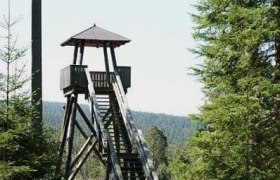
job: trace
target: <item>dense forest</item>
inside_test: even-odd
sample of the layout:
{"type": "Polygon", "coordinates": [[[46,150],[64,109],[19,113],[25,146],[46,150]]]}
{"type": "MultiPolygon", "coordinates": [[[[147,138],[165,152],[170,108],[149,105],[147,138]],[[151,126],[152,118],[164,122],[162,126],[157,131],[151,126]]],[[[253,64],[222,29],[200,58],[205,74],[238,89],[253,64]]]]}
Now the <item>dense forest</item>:
{"type": "MultiPolygon", "coordinates": [[[[149,127],[154,126],[158,127],[164,134],[167,137],[168,143],[177,144],[184,143],[187,138],[198,128],[200,127],[198,124],[186,117],[162,114],[142,112],[138,111],[132,111],[134,122],[137,128],[141,129],[145,133],[149,127]]],[[[43,109],[44,121],[48,124],[53,127],[60,128],[61,123],[63,119],[63,103],[55,102],[43,102],[43,109]]],[[[87,114],[89,113],[88,105],[83,105],[82,107],[87,114]]],[[[78,116],[78,120],[82,118],[78,116]]]]}

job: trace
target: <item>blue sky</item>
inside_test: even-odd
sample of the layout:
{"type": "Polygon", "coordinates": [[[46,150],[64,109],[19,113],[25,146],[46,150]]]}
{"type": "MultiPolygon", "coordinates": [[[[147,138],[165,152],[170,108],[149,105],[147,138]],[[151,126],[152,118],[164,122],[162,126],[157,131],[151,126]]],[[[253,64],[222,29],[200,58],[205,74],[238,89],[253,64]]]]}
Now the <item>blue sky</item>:
{"type": "MultiPolygon", "coordinates": [[[[73,47],[61,47],[60,43],[64,41],[76,33],[80,32],[96,23],[98,26],[126,37],[133,41],[116,49],[117,60],[119,65],[127,65],[132,66],[132,86],[128,91],[128,101],[131,109],[151,112],[164,113],[178,115],[185,115],[198,112],[198,108],[202,103],[202,99],[201,86],[194,76],[188,75],[189,71],[188,68],[200,63],[202,61],[186,49],[197,46],[191,35],[193,32],[192,28],[194,25],[189,14],[194,12],[194,8],[190,5],[195,3],[195,0],[178,0],[174,1],[168,0],[144,0],[140,1],[122,0],[117,1],[109,0],[104,1],[86,0],[79,1],[75,0],[47,0],[42,3],[43,12],[43,100],[64,102],[65,100],[62,93],[59,89],[59,70],[71,63],[73,51],[73,47]]],[[[12,19],[22,15],[23,20],[14,27],[12,33],[17,34],[19,45],[30,45],[31,15],[31,0],[11,0],[12,10],[12,19]]],[[[90,70],[103,68],[102,49],[86,48],[84,63],[89,65],[90,70]]],[[[0,0],[0,15],[6,14],[7,8],[8,0],[0,0]]],[[[26,62],[30,60],[30,50],[25,58],[26,62]]],[[[6,34],[1,28],[0,37],[6,34]]]]}

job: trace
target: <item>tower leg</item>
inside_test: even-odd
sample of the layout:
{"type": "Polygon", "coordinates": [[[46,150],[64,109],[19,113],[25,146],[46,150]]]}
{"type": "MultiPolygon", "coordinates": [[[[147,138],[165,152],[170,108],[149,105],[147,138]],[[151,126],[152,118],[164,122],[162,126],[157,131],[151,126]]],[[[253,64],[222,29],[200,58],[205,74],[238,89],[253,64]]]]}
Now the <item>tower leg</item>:
{"type": "Polygon", "coordinates": [[[57,177],[59,173],[60,175],[61,169],[61,165],[62,157],[64,150],[65,143],[66,141],[66,137],[68,130],[69,121],[71,113],[71,111],[73,104],[73,97],[68,96],[66,104],[64,108],[64,115],[62,127],[62,130],[60,138],[59,158],[57,164],[55,173],[55,177],[57,177]]]}
{"type": "Polygon", "coordinates": [[[70,175],[71,171],[72,153],[73,148],[74,130],[75,129],[74,122],[76,121],[76,117],[77,105],[76,107],[77,100],[76,95],[74,95],[75,99],[74,99],[71,112],[70,121],[68,127],[64,127],[67,128],[68,128],[66,143],[66,156],[65,173],[65,180],[66,178],[67,180],[70,175]]]}

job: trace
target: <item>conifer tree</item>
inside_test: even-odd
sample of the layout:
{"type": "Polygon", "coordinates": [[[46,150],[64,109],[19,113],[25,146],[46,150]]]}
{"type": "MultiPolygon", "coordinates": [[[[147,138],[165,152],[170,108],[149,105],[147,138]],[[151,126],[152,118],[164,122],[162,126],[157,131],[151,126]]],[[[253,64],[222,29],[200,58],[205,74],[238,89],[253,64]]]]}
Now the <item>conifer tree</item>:
{"type": "MultiPolygon", "coordinates": [[[[20,20],[11,21],[10,14],[10,1],[8,1],[9,5],[9,10],[8,17],[4,16],[4,22],[0,24],[2,30],[7,33],[5,45],[0,48],[0,60],[1,67],[5,67],[6,71],[0,71],[0,179],[6,180],[31,179],[51,179],[51,175],[53,172],[56,159],[56,145],[49,130],[42,134],[32,127],[31,117],[34,111],[30,103],[30,98],[25,86],[29,79],[24,77],[24,66],[19,68],[16,64],[19,65],[24,55],[25,57],[26,48],[18,48],[16,39],[14,37],[11,32],[12,28],[20,20]]],[[[0,30],[1,34],[4,32],[0,30]]]]}
{"type": "Polygon", "coordinates": [[[169,175],[167,171],[167,147],[168,145],[166,136],[164,135],[162,131],[155,126],[151,126],[147,131],[145,135],[145,138],[147,142],[149,150],[151,154],[151,159],[156,168],[160,179],[165,180],[165,179],[169,179],[169,175]]]}
{"type": "Polygon", "coordinates": [[[196,6],[198,14],[192,16],[197,25],[194,36],[200,44],[198,48],[193,51],[201,56],[204,60],[202,65],[194,69],[196,75],[204,85],[205,98],[206,104],[202,106],[200,114],[192,117],[205,125],[205,130],[197,133],[188,143],[185,153],[185,159],[181,161],[180,166],[186,169],[172,167],[174,176],[180,174],[177,179],[277,179],[280,173],[280,116],[280,27],[280,11],[279,0],[264,0],[260,1],[250,0],[201,0],[196,6]]]}

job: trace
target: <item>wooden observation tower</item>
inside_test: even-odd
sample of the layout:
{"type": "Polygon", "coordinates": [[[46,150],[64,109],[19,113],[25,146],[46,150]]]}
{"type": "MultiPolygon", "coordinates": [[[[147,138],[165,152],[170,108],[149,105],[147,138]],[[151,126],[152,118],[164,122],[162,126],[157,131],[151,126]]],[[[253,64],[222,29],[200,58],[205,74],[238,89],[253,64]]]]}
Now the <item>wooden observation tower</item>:
{"type": "Polygon", "coordinates": [[[60,161],[57,167],[57,172],[63,172],[64,178],[70,180],[75,179],[75,177],[91,153],[94,153],[104,165],[106,169],[106,179],[142,179],[158,179],[154,166],[149,158],[149,153],[141,131],[136,129],[133,123],[131,113],[127,103],[126,96],[127,90],[131,84],[131,68],[117,65],[115,53],[114,49],[131,41],[121,36],[101,28],[95,25],[78,34],[73,36],[62,44],[62,46],[74,46],[73,61],[71,65],[61,70],[60,83],[60,87],[67,99],[61,132],[60,161]],[[86,47],[102,48],[104,53],[105,71],[89,71],[87,65],[83,65],[84,49],[86,47]],[[84,95],[89,104],[90,115],[86,114],[79,104],[78,99],[79,95],[84,95]],[[74,138],[80,133],[84,139],[84,145],[75,148],[74,138]],[[110,69],[108,51],[110,49],[111,59],[112,72],[110,69]],[[83,120],[76,120],[79,113],[83,120]]]}

